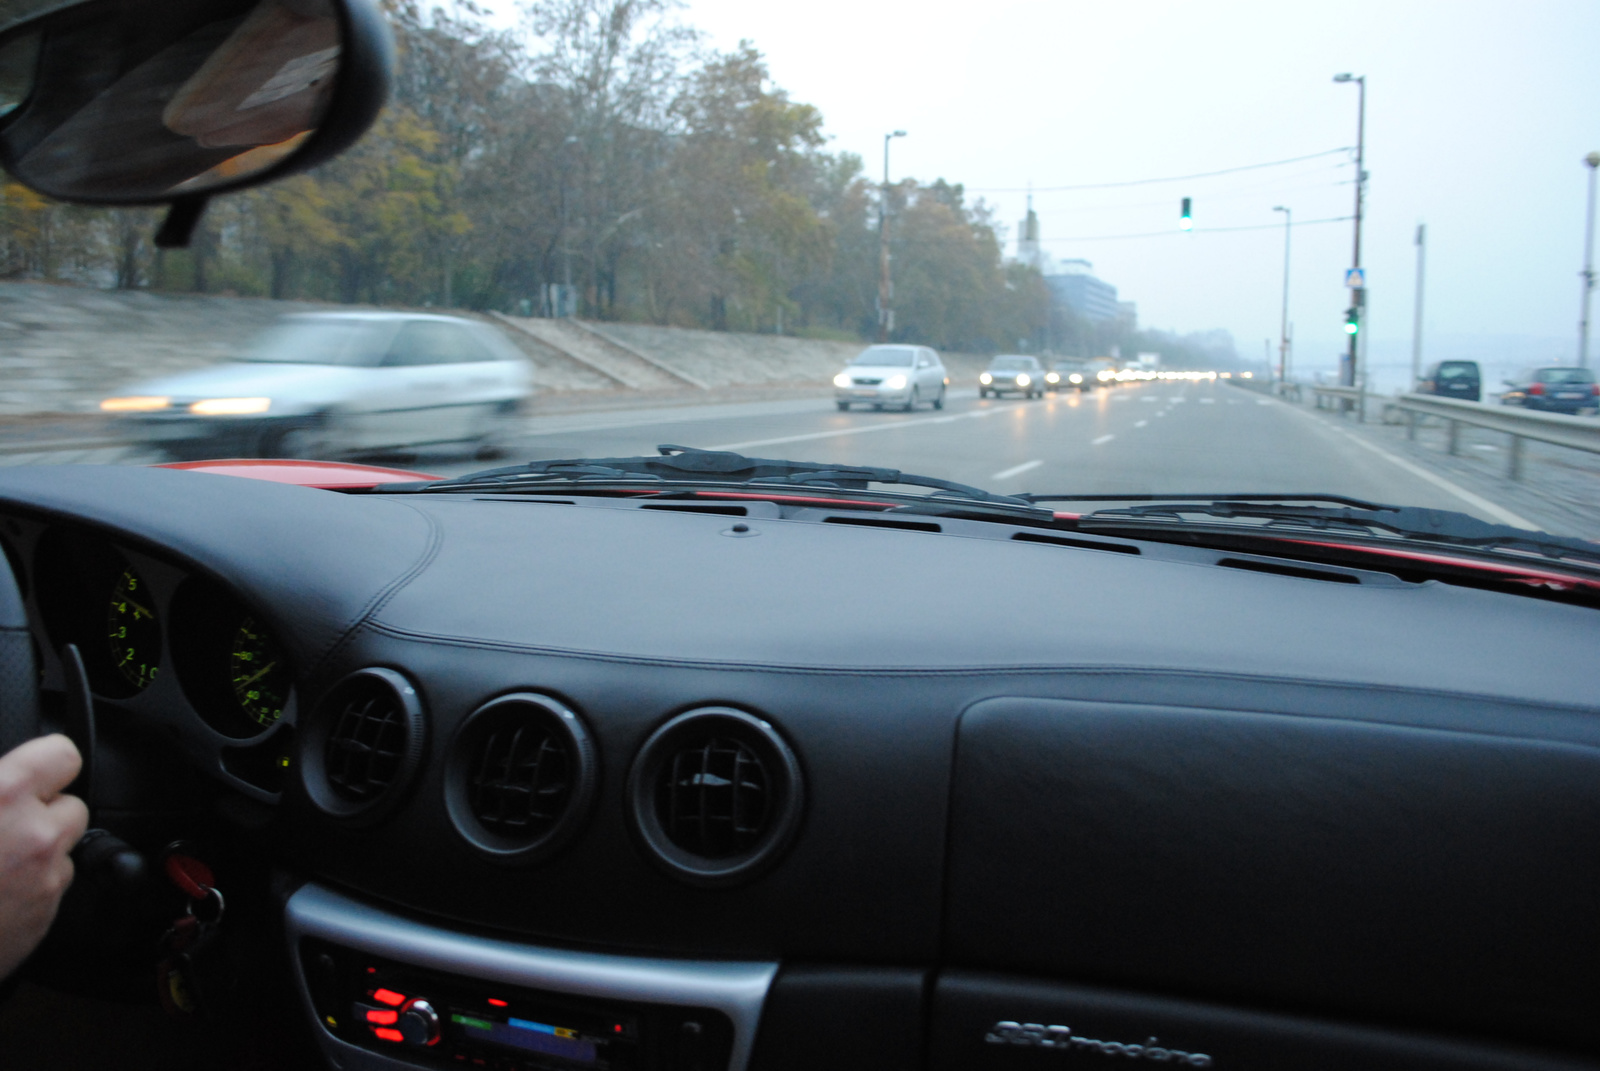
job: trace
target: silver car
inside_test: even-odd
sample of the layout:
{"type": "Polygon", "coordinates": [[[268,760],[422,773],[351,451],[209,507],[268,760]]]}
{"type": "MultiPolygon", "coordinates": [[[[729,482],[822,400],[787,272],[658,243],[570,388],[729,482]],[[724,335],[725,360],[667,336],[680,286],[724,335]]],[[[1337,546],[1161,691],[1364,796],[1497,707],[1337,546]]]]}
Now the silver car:
{"type": "Polygon", "coordinates": [[[138,384],[100,403],[102,410],[119,416],[133,436],[181,458],[232,456],[320,457],[444,443],[476,443],[484,455],[496,451],[532,392],[531,366],[520,350],[489,325],[458,317],[392,312],[337,312],[284,316],[235,361],[138,384]]]}
{"type": "Polygon", "coordinates": [[[949,380],[947,372],[938,354],[930,347],[902,344],[880,344],[867,347],[834,380],[836,406],[842,411],[848,410],[853,403],[869,403],[875,410],[893,406],[910,411],[923,402],[929,402],[934,409],[942,409],[949,380]]]}

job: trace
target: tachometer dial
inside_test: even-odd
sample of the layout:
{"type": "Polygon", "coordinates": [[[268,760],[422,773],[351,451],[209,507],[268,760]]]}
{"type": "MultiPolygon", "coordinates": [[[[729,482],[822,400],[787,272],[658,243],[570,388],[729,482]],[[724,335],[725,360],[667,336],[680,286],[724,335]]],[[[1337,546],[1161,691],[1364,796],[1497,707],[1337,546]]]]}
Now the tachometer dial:
{"type": "Polygon", "coordinates": [[[122,571],[113,588],[107,610],[107,636],[112,663],[124,679],[136,689],[142,690],[156,677],[161,657],[162,636],[160,624],[155,613],[153,598],[139,574],[130,565],[122,571]]]}
{"type": "Polygon", "coordinates": [[[233,691],[242,712],[251,720],[263,727],[270,727],[281,717],[288,698],[291,682],[287,667],[277,646],[267,631],[250,615],[239,624],[231,647],[229,667],[233,691]]]}

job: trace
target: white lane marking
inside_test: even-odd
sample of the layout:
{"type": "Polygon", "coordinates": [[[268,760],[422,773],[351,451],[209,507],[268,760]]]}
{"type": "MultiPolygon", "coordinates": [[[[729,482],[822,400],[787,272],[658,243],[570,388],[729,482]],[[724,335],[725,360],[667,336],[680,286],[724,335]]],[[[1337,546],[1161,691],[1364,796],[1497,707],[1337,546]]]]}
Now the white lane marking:
{"type": "Polygon", "coordinates": [[[1182,396],[1168,397],[1169,404],[1187,402],[1186,398],[1182,396]]]}
{"type": "Polygon", "coordinates": [[[972,411],[959,415],[905,420],[863,427],[855,427],[719,445],[706,448],[712,450],[737,451],[755,447],[775,445],[896,430],[910,427],[951,422],[955,420],[986,417],[996,412],[1026,408],[1025,402],[1008,406],[972,411]]]}
{"type": "Polygon", "coordinates": [[[1215,399],[1211,397],[1203,397],[1198,400],[1200,404],[1215,404],[1215,399]]]}
{"type": "Polygon", "coordinates": [[[1161,399],[1154,396],[1142,396],[1139,401],[1146,403],[1158,403],[1161,399]]]}
{"type": "Polygon", "coordinates": [[[1147,420],[1139,420],[1134,426],[1137,428],[1141,428],[1147,426],[1148,422],[1147,420]]]}
{"type": "Polygon", "coordinates": [[[1541,530],[1539,526],[1515,513],[1505,509],[1443,477],[1395,455],[1343,429],[1335,429],[1355,444],[1376,454],[1415,476],[1427,481],[1457,497],[1504,524],[1537,531],[1541,530]]]}
{"type": "Polygon", "coordinates": [[[1090,445],[1097,446],[1103,444],[1115,438],[1114,434],[1107,434],[1093,440],[1090,445]]]}
{"type": "Polygon", "coordinates": [[[1041,466],[1044,461],[1036,459],[1015,466],[994,474],[990,479],[997,480],[1002,480],[1017,476],[1041,466]]]}
{"type": "Polygon", "coordinates": [[[1156,417],[1164,417],[1166,414],[1166,410],[1156,412],[1156,417]]]}
{"type": "Polygon", "coordinates": [[[1185,400],[1184,396],[1169,396],[1166,400],[1170,403],[1184,402],[1185,400]]]}
{"type": "Polygon", "coordinates": [[[1272,400],[1268,399],[1257,399],[1255,404],[1262,405],[1271,405],[1273,404],[1272,400]]]}

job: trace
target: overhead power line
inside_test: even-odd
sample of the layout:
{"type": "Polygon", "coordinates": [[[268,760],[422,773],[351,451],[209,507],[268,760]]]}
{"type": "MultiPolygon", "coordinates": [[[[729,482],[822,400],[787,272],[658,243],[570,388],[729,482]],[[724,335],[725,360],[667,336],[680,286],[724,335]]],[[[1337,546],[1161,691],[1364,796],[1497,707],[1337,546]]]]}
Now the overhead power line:
{"type": "Polygon", "coordinates": [[[967,187],[967,192],[980,193],[1043,193],[1098,190],[1202,179],[1247,171],[1287,165],[1352,151],[1352,147],[1343,147],[1298,157],[1207,172],[1157,178],[1152,178],[1114,182],[1046,187],[967,187]]]}
{"type": "MultiPolygon", "coordinates": [[[[1175,236],[1186,234],[1217,233],[1268,229],[1281,230],[1284,225],[1280,223],[1228,227],[1194,228],[1188,232],[1170,228],[1158,231],[1116,235],[1100,235],[1041,239],[1041,243],[1072,242],[1081,242],[1175,236]]],[[[1294,221],[1290,226],[1297,227],[1350,221],[1354,216],[1342,216],[1319,219],[1294,221]]]]}

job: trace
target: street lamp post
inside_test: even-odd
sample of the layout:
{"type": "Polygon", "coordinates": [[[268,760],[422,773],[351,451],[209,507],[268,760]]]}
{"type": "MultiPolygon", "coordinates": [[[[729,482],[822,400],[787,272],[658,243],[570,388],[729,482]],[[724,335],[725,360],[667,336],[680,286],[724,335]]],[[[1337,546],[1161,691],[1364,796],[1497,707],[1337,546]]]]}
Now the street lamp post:
{"type": "Polygon", "coordinates": [[[1582,277],[1582,300],[1579,333],[1578,367],[1589,367],[1587,358],[1590,296],[1595,286],[1595,273],[1593,269],[1593,245],[1595,216],[1596,172],[1600,167],[1600,152],[1590,152],[1583,160],[1589,169],[1588,190],[1588,201],[1585,234],[1585,256],[1582,277]]]}
{"type": "Polygon", "coordinates": [[[877,342],[887,342],[893,326],[892,295],[888,226],[889,174],[889,147],[892,139],[906,136],[905,130],[897,130],[884,136],[884,169],[880,205],[880,279],[878,305],[878,325],[877,342]]]}
{"type": "Polygon", "coordinates": [[[1420,378],[1422,358],[1423,307],[1424,295],[1425,245],[1426,239],[1425,224],[1418,223],[1415,239],[1417,255],[1413,334],[1411,389],[1416,389],[1416,383],[1420,378]]]}
{"type": "MultiPolygon", "coordinates": [[[[1342,73],[1333,78],[1336,83],[1356,82],[1359,90],[1358,107],[1357,175],[1355,184],[1354,235],[1352,267],[1358,270],[1361,266],[1361,233],[1365,186],[1367,177],[1364,167],[1364,139],[1365,77],[1342,73]]],[[[1358,384],[1357,371],[1360,338],[1365,328],[1365,286],[1352,289],[1352,304],[1356,311],[1356,331],[1350,334],[1347,367],[1341,377],[1342,386],[1354,386],[1358,384]]]]}
{"type": "Polygon", "coordinates": [[[1280,331],[1280,358],[1278,366],[1278,381],[1282,383],[1287,382],[1289,339],[1287,318],[1289,301],[1290,263],[1290,231],[1292,223],[1292,209],[1284,206],[1275,206],[1273,211],[1285,213],[1283,290],[1280,331]]]}

